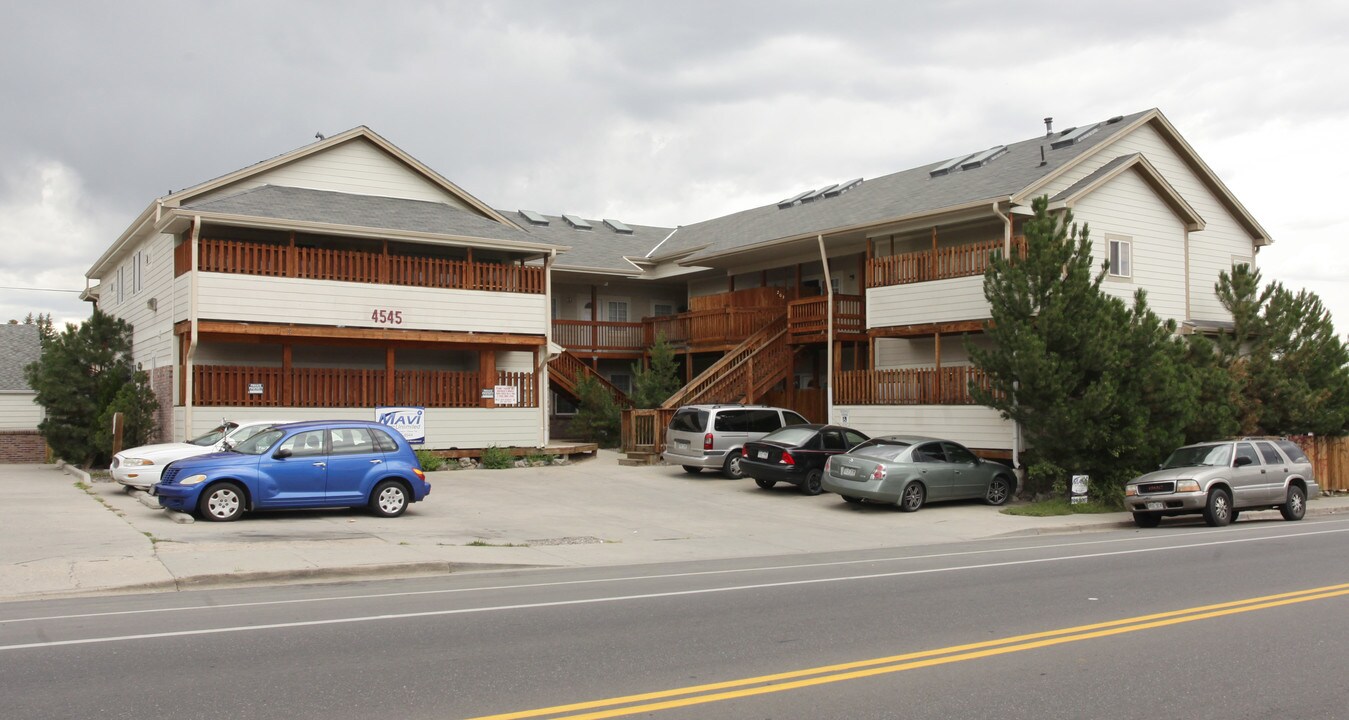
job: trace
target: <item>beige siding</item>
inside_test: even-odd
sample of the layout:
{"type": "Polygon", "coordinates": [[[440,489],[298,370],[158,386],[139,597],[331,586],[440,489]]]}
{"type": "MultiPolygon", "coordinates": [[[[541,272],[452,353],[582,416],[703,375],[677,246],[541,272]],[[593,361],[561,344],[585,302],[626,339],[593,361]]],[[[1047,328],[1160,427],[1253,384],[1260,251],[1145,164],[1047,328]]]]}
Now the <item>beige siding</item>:
{"type": "MultiPolygon", "coordinates": [[[[544,445],[542,430],[542,410],[538,408],[487,408],[450,409],[428,408],[425,416],[426,442],[422,447],[429,449],[504,447],[539,447],[544,445]]],[[[176,435],[175,441],[202,434],[219,424],[222,417],[237,421],[252,420],[318,420],[343,419],[374,420],[375,408],[242,408],[213,407],[193,409],[191,434],[176,435]]],[[[175,424],[179,434],[183,426],[184,408],[175,408],[175,424]]]]}
{"type": "Polygon", "coordinates": [[[988,318],[990,313],[989,306],[983,295],[983,276],[974,276],[867,289],[866,300],[867,328],[874,328],[938,322],[952,322],[988,318]]]}
{"type": "MultiPolygon", "coordinates": [[[[900,369],[932,367],[935,360],[935,343],[933,337],[920,337],[918,338],[877,338],[874,342],[876,357],[876,368],[881,369],[900,369]]],[[[966,343],[986,347],[992,346],[989,340],[984,334],[966,335],[942,335],[941,358],[943,366],[971,365],[966,343]]]]}
{"type": "Polygon", "coordinates": [[[548,316],[544,295],[516,293],[432,289],[358,283],[287,278],[266,278],[220,273],[198,273],[199,319],[267,323],[287,323],[443,331],[465,331],[543,335],[548,316]],[[382,325],[371,320],[371,313],[378,309],[402,311],[402,324],[382,325]]]}
{"type": "Polygon", "coordinates": [[[1110,237],[1128,240],[1131,246],[1132,272],[1129,278],[1107,277],[1102,290],[1132,305],[1135,290],[1146,289],[1149,306],[1163,319],[1185,320],[1185,226],[1170,206],[1164,202],[1138,172],[1127,171],[1083,198],[1073,209],[1076,222],[1088,224],[1096,268],[1108,258],[1110,237]]]}
{"type": "Polygon", "coordinates": [[[1046,190],[1051,197],[1116,157],[1141,152],[1199,214],[1206,224],[1205,230],[1189,234],[1189,278],[1190,320],[1231,320],[1218,301],[1213,289],[1220,271],[1230,269],[1234,257],[1250,258],[1254,255],[1252,237],[1154,127],[1145,125],[1118,139],[1068,174],[1056,179],[1046,190]]]}
{"type": "MultiPolygon", "coordinates": [[[[654,315],[654,306],[659,303],[669,305],[675,311],[687,305],[687,297],[682,289],[647,284],[637,285],[611,283],[608,287],[595,287],[601,306],[596,317],[600,320],[606,320],[606,303],[609,299],[628,302],[628,320],[633,323],[654,315]]],[[[553,296],[557,306],[556,319],[579,320],[591,320],[591,309],[585,306],[591,303],[592,286],[587,284],[561,283],[554,278],[553,296]]]]}
{"type": "Polygon", "coordinates": [[[35,430],[44,417],[43,408],[34,402],[35,395],[30,393],[0,393],[0,430],[35,430]]]}
{"type": "Polygon", "coordinates": [[[466,204],[420,174],[397,160],[366,140],[356,139],[249,178],[193,199],[193,203],[235,194],[245,190],[265,185],[306,188],[318,190],[446,203],[461,209],[470,210],[466,204]]]}
{"type": "Polygon", "coordinates": [[[172,325],[177,312],[173,262],[173,239],[172,235],[154,234],[127,253],[119,264],[98,281],[103,289],[98,304],[102,311],[130,323],[133,328],[133,359],[147,372],[156,367],[171,366],[174,361],[174,347],[172,325]],[[138,264],[140,275],[140,288],[136,289],[135,280],[138,264]],[[152,298],[155,308],[150,308],[152,298]]]}
{"type": "Polygon", "coordinates": [[[830,421],[844,423],[872,436],[892,434],[916,434],[952,440],[973,448],[1009,450],[1012,445],[1012,422],[1001,419],[996,410],[981,406],[835,406],[830,421]],[[842,419],[846,412],[847,420],[842,419]]]}

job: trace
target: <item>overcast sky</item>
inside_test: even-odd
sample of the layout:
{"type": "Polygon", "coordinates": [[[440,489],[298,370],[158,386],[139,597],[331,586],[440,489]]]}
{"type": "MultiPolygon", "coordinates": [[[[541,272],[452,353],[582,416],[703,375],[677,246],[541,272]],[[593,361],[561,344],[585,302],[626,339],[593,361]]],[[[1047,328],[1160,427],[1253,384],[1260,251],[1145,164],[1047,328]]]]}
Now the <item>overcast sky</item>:
{"type": "Polygon", "coordinates": [[[1042,134],[1045,115],[1062,129],[1157,106],[1275,239],[1257,258],[1266,279],[1317,293],[1332,311],[1342,334],[1349,324],[1345,141],[1349,136],[1349,4],[1341,0],[1298,2],[972,2],[735,2],[731,0],[499,2],[27,2],[0,0],[0,323],[35,312],[52,312],[59,323],[89,315],[75,294],[93,262],[153,199],[353,127],[365,124],[490,205],[660,225],[686,224],[763,204],[848,177],[868,178],[1042,134]]]}

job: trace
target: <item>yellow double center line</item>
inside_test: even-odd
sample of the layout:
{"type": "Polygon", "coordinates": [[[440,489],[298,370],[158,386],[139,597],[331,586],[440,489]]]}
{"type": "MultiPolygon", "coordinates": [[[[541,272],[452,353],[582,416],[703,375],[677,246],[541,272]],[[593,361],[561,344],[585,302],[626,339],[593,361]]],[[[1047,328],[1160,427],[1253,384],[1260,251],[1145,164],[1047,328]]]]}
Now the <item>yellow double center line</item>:
{"type": "Polygon", "coordinates": [[[552,717],[556,720],[587,720],[616,717],[747,697],[1017,652],[1305,602],[1349,595],[1349,583],[1173,611],[918,652],[681,688],[481,717],[472,720],[511,720],[552,717]]]}

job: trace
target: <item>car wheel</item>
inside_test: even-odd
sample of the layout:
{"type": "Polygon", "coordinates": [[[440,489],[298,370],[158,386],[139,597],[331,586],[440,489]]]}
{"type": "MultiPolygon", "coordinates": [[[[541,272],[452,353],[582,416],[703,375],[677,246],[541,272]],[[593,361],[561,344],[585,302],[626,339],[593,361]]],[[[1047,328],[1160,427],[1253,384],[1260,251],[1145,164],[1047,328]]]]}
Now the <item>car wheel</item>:
{"type": "Polygon", "coordinates": [[[858,497],[843,495],[844,501],[850,504],[859,504],[863,502],[863,499],[858,497]]]}
{"type": "Polygon", "coordinates": [[[904,488],[898,505],[900,510],[904,512],[914,512],[921,508],[925,499],[925,488],[920,482],[913,482],[904,488]]]}
{"type": "Polygon", "coordinates": [[[755,483],[761,488],[767,490],[772,488],[776,485],[776,481],[764,479],[760,479],[756,478],[755,483]]]}
{"type": "Polygon", "coordinates": [[[741,466],[742,456],[739,450],[735,450],[730,453],[724,462],[723,473],[727,476],[733,479],[741,479],[746,476],[741,466]]]}
{"type": "Polygon", "coordinates": [[[985,502],[990,505],[995,506],[999,506],[1005,504],[1011,498],[1011,484],[1006,477],[998,476],[991,480],[986,491],[985,502]]]}
{"type": "Polygon", "coordinates": [[[1222,488],[1216,488],[1210,492],[1203,514],[1205,522],[1212,527],[1219,527],[1228,525],[1232,519],[1232,510],[1230,494],[1222,488]]]}
{"type": "Polygon", "coordinates": [[[702,469],[702,468],[694,466],[684,465],[683,464],[682,468],[686,473],[693,474],[700,474],[702,469]]]}
{"type": "Polygon", "coordinates": [[[408,503],[408,496],[406,488],[399,482],[392,480],[384,480],[377,484],[371,494],[369,508],[372,513],[377,516],[390,518],[400,516],[406,510],[408,503]]]}
{"type": "Polygon", "coordinates": [[[1234,523],[1237,521],[1240,515],[1240,511],[1234,509],[1231,513],[1231,522],[1234,523]]]}
{"type": "Polygon", "coordinates": [[[1135,512],[1131,514],[1136,525],[1141,528],[1155,528],[1159,526],[1161,517],[1158,513],[1135,512]]]}
{"type": "Polygon", "coordinates": [[[800,489],[803,494],[811,496],[817,495],[822,492],[822,483],[821,485],[822,474],[821,470],[816,469],[808,472],[800,489]]]}
{"type": "Polygon", "coordinates": [[[1305,493],[1299,486],[1290,486],[1288,490],[1285,502],[1278,507],[1284,519],[1290,521],[1295,521],[1300,520],[1304,517],[1306,509],[1306,500],[1305,493]]]}
{"type": "Polygon", "coordinates": [[[205,520],[216,522],[224,522],[237,520],[243,512],[243,491],[237,484],[230,482],[222,482],[211,486],[204,491],[200,497],[198,504],[199,515],[205,520]]]}

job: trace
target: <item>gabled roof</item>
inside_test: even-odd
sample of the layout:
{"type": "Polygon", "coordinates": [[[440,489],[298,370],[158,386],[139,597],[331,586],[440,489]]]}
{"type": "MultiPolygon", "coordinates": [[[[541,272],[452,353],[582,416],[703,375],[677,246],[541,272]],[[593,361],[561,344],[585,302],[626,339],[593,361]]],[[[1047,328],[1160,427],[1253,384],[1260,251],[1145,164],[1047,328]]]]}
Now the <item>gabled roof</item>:
{"type": "MultiPolygon", "coordinates": [[[[658,257],[672,256],[692,248],[703,248],[680,263],[696,265],[699,260],[744,248],[897,221],[953,209],[1006,200],[1027,187],[1094,151],[1136,120],[1149,114],[1145,111],[1098,127],[1097,131],[1068,146],[1054,149],[1049,146],[1063,133],[1055,133],[1053,137],[1039,136],[1006,146],[1006,150],[977,168],[953,170],[937,177],[930,173],[948,162],[941,160],[900,172],[866,180],[842,194],[782,209],[775,203],[683,227],[660,251],[658,257]]],[[[970,147],[970,157],[985,148],[970,147]]]]}
{"type": "Polygon", "coordinates": [[[1204,220],[1197,212],[1143,155],[1137,153],[1118,157],[1080,180],[1050,199],[1050,204],[1061,203],[1070,207],[1079,200],[1120,175],[1130,170],[1136,170],[1158,195],[1185,222],[1188,229],[1192,231],[1204,230],[1204,220]]]}
{"type": "Polygon", "coordinates": [[[512,226],[504,225],[479,215],[442,203],[279,186],[265,185],[232,195],[185,206],[169,214],[199,215],[208,220],[227,222],[231,219],[269,218],[332,228],[339,227],[359,228],[380,232],[410,233],[520,243],[538,251],[542,246],[540,240],[512,226]]]}
{"type": "Polygon", "coordinates": [[[24,367],[39,360],[41,355],[41,341],[37,326],[30,324],[2,324],[0,328],[0,393],[34,393],[24,377],[24,367]]]}
{"type": "MultiPolygon", "coordinates": [[[[638,275],[642,269],[625,258],[641,258],[673,232],[673,228],[623,223],[632,233],[621,233],[603,220],[584,218],[592,229],[577,229],[559,215],[538,215],[547,221],[547,225],[536,224],[521,216],[517,210],[518,221],[528,234],[543,242],[569,247],[566,251],[558,256],[553,266],[556,270],[638,275]]],[[[499,210],[503,214],[514,214],[509,211],[499,210]]]]}

